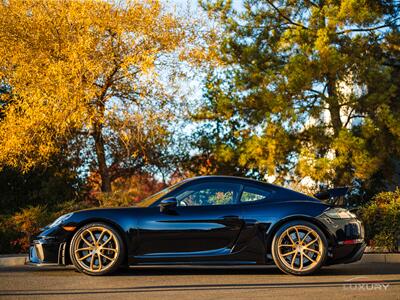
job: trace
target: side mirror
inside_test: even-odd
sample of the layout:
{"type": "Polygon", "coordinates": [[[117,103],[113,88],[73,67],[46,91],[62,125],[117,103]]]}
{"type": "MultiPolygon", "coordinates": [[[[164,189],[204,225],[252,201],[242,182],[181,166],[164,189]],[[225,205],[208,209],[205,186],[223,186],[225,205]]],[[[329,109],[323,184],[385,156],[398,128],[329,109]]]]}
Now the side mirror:
{"type": "Polygon", "coordinates": [[[177,207],[177,202],[176,198],[170,197],[172,198],[167,198],[162,200],[160,203],[160,212],[165,212],[173,210],[177,207]]]}

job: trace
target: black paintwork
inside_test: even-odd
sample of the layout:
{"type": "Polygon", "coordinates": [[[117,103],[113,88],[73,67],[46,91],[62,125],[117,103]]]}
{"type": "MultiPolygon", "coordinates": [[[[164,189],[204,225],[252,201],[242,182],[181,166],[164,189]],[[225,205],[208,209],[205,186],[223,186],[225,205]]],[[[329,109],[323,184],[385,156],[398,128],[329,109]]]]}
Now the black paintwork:
{"type": "Polygon", "coordinates": [[[357,219],[331,219],[323,213],[332,208],[317,199],[285,188],[244,178],[221,176],[206,176],[186,180],[151,199],[158,199],[148,207],[138,208],[108,208],[84,210],[76,212],[60,226],[45,229],[33,242],[31,261],[35,263],[68,263],[68,249],[73,233],[64,230],[61,226],[74,226],[79,227],[92,222],[105,222],[114,227],[121,235],[127,248],[127,261],[131,264],[156,264],[179,263],[220,264],[262,264],[271,262],[270,247],[274,233],[285,222],[296,219],[307,220],[319,226],[325,234],[329,242],[329,253],[327,264],[352,261],[360,259],[364,248],[362,225],[357,219]],[[195,184],[211,184],[217,182],[235,186],[234,203],[229,205],[197,206],[181,206],[171,209],[160,209],[160,201],[167,199],[164,204],[189,187],[195,184]],[[245,187],[264,189],[270,193],[267,199],[245,203],[240,202],[240,195],[245,187]],[[340,245],[344,240],[358,239],[359,243],[352,245],[340,245]],[[34,249],[38,250],[38,244],[44,253],[39,257],[34,249]]]}

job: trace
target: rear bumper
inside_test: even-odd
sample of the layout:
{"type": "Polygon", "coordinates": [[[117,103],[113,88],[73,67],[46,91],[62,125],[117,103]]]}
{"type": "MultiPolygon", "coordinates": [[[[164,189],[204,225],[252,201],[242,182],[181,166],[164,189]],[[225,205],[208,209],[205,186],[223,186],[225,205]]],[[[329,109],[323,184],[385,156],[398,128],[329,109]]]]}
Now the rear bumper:
{"type": "Polygon", "coordinates": [[[320,220],[326,227],[330,234],[328,256],[326,263],[327,265],[356,262],[362,258],[366,246],[364,238],[365,235],[363,226],[361,222],[355,218],[351,219],[332,219],[325,215],[321,215],[320,220]]]}
{"type": "Polygon", "coordinates": [[[367,246],[366,243],[363,242],[363,243],[359,245],[354,249],[353,254],[349,256],[341,262],[344,263],[350,263],[355,262],[361,260],[362,257],[364,253],[366,246],[367,246]]]}
{"type": "Polygon", "coordinates": [[[64,242],[60,243],[52,239],[39,239],[33,241],[30,247],[29,252],[29,264],[38,265],[38,266],[47,265],[65,265],[65,253],[66,243],[64,242]]]}
{"type": "Polygon", "coordinates": [[[337,264],[342,264],[352,263],[361,260],[362,257],[364,253],[366,247],[366,243],[362,242],[357,244],[352,245],[348,245],[338,246],[334,248],[332,252],[333,256],[329,258],[326,264],[328,265],[337,264]]]}

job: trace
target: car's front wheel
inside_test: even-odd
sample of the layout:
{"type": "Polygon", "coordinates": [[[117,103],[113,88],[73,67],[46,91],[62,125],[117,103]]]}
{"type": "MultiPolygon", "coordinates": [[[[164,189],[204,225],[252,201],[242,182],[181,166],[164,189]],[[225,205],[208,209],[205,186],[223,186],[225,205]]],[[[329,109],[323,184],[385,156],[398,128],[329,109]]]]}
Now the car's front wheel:
{"type": "Polygon", "coordinates": [[[308,275],[320,269],[326,259],[327,253],[327,241],[325,235],[318,227],[311,223],[303,221],[293,221],[282,226],[276,233],[272,242],[272,255],[275,263],[285,273],[296,275],[308,275]]]}
{"type": "Polygon", "coordinates": [[[81,272],[91,275],[103,275],[112,273],[120,266],[123,260],[125,251],[123,242],[118,232],[107,224],[101,223],[92,223],[84,226],[75,233],[71,241],[70,248],[70,254],[71,260],[75,267],[81,272]]]}

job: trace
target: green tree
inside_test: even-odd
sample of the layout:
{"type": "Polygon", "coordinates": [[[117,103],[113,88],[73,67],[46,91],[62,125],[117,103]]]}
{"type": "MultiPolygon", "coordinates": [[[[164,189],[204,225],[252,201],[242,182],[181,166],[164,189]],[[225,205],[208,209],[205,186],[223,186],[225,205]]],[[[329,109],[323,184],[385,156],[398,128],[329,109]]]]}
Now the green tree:
{"type": "Polygon", "coordinates": [[[387,183],[392,179],[400,152],[400,112],[399,39],[400,7],[398,1],[339,0],[293,1],[247,0],[240,10],[233,9],[230,1],[203,2],[202,6],[222,25],[221,45],[218,49],[218,56],[224,64],[210,72],[206,80],[205,103],[193,117],[201,124],[197,143],[200,147],[199,158],[203,159],[207,170],[216,173],[234,173],[249,174],[257,177],[274,176],[278,182],[299,182],[309,176],[315,187],[319,185],[346,185],[358,181],[366,186],[374,178],[383,176],[387,183]]]}

